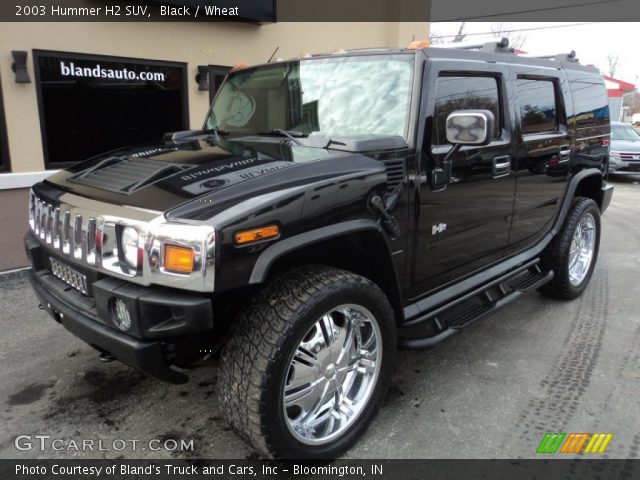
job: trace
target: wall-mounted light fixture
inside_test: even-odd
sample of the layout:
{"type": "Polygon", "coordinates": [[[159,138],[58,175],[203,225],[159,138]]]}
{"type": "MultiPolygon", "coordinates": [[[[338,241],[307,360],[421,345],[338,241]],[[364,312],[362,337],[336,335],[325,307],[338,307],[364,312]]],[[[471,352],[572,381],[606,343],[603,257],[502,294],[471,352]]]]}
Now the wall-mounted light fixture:
{"type": "Polygon", "coordinates": [[[196,82],[199,84],[198,91],[209,91],[209,69],[208,65],[197,65],[198,72],[195,77],[196,82]]]}
{"type": "Polygon", "coordinates": [[[15,74],[15,79],[16,83],[32,83],[28,73],[26,64],[27,62],[28,51],[12,51],[13,61],[12,65],[12,69],[15,74]]]}

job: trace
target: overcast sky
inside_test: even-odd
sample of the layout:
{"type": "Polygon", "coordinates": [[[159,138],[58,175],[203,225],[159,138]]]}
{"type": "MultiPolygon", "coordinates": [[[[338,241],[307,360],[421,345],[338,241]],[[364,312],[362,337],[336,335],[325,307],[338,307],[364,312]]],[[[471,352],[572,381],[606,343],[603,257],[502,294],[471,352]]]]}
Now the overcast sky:
{"type": "MultiPolygon", "coordinates": [[[[640,81],[640,23],[578,23],[558,22],[554,23],[512,22],[502,26],[510,30],[527,30],[513,33],[511,35],[524,35],[524,43],[521,49],[535,55],[564,53],[575,50],[581,63],[596,65],[604,74],[608,73],[607,54],[619,55],[619,63],[615,73],[616,78],[638,85],[640,81]]],[[[495,23],[487,22],[467,22],[464,30],[468,35],[464,41],[484,42],[494,37],[490,33],[495,23]]],[[[439,35],[456,35],[461,22],[433,22],[431,26],[431,33],[439,35]]],[[[450,41],[451,37],[443,40],[450,41]]]]}

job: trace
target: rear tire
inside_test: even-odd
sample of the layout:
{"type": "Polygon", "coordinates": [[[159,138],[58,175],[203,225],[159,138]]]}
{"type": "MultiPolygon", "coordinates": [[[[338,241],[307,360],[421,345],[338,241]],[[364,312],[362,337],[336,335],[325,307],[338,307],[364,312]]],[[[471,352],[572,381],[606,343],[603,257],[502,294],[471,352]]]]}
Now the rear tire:
{"type": "Polygon", "coordinates": [[[229,340],[222,353],[219,394],[222,409],[230,425],[254,447],[266,456],[281,459],[288,458],[325,459],[334,458],[350,448],[364,432],[379,409],[389,384],[396,345],[395,319],[393,311],[384,293],[371,281],[349,272],[327,267],[311,266],[294,270],[273,281],[259,292],[236,321],[229,340]]]}
{"type": "Polygon", "coordinates": [[[554,277],[552,281],[543,286],[540,290],[545,295],[561,299],[574,299],[581,295],[586,288],[592,275],[597,259],[600,241],[600,213],[598,205],[591,198],[577,197],[574,202],[561,230],[548,248],[543,258],[543,266],[554,271],[554,277]]]}

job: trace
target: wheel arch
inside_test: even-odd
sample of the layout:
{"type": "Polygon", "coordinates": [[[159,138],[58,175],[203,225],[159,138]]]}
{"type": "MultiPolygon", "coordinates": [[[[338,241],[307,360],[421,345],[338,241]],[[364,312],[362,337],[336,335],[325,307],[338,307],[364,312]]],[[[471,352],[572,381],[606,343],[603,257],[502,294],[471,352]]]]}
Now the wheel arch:
{"type": "Polygon", "coordinates": [[[600,208],[602,208],[602,193],[601,191],[603,183],[603,179],[601,174],[599,171],[598,174],[593,173],[581,179],[579,183],[577,184],[574,196],[587,197],[592,199],[597,203],[600,208]]]}
{"type": "Polygon", "coordinates": [[[560,231],[573,202],[576,197],[586,197],[595,200],[602,213],[607,208],[608,204],[604,190],[604,182],[602,172],[596,168],[589,168],[579,172],[571,178],[557,219],[554,226],[553,231],[554,236],[560,231]]]}
{"type": "Polygon", "coordinates": [[[376,222],[372,220],[354,220],[314,230],[288,238],[271,246],[262,253],[256,262],[250,277],[250,284],[263,283],[289,269],[304,265],[316,264],[340,268],[362,276],[369,279],[381,288],[391,303],[398,323],[404,318],[402,300],[398,276],[386,238],[376,222]]]}

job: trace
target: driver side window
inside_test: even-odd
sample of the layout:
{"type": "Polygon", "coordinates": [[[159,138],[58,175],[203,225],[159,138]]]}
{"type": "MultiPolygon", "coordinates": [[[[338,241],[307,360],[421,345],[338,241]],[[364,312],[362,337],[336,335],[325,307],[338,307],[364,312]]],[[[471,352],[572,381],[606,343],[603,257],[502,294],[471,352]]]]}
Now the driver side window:
{"type": "Polygon", "coordinates": [[[473,110],[482,109],[491,111],[494,115],[495,119],[493,138],[500,138],[502,129],[502,118],[500,106],[500,95],[498,79],[491,76],[462,76],[440,75],[436,83],[436,95],[434,119],[432,129],[432,146],[447,145],[445,124],[448,116],[451,112],[458,110],[473,110]]]}

